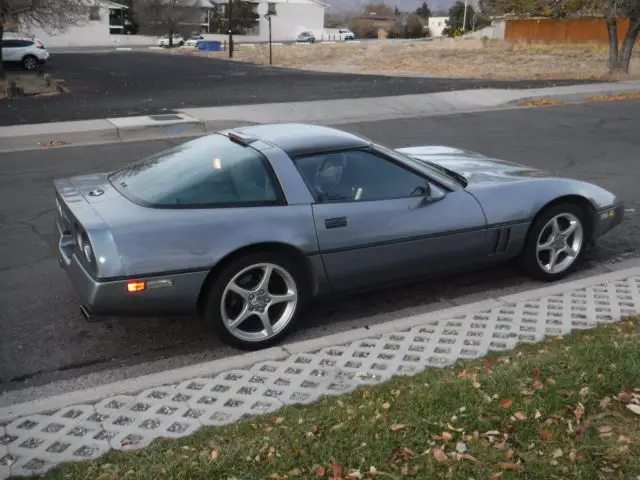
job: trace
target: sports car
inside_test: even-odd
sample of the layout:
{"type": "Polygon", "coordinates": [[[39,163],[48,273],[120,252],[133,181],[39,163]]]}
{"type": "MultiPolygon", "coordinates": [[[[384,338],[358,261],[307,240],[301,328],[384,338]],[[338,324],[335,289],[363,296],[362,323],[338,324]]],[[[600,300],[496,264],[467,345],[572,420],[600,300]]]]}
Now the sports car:
{"type": "Polygon", "coordinates": [[[111,172],[55,180],[59,261],[79,293],[82,313],[89,322],[108,316],[128,317],[200,314],[226,342],[244,349],[258,349],[280,342],[299,322],[309,300],[444,275],[513,260],[532,278],[548,281],[564,278],[576,265],[586,248],[623,221],[624,205],[614,194],[598,186],[456,148],[440,146],[416,146],[394,150],[366,138],[329,127],[305,124],[270,124],[224,130],[185,143],[111,172]]]}

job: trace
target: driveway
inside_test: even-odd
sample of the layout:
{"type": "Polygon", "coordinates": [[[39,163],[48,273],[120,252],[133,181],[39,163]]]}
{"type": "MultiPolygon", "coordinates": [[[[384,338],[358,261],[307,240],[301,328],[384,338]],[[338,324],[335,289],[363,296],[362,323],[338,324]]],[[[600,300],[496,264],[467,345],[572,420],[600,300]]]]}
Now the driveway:
{"type": "Polygon", "coordinates": [[[477,88],[532,88],[588,82],[566,81],[498,81],[438,78],[416,78],[315,72],[255,65],[227,60],[139,51],[113,51],[106,53],[68,53],[52,54],[50,64],[45,67],[52,76],[65,79],[72,93],[53,97],[0,102],[0,125],[10,125],[169,113],[176,108],[218,106],[350,98],[361,98],[437,92],[477,88]]]}
{"type": "MultiPolygon", "coordinates": [[[[0,242],[0,323],[0,392],[59,379],[69,379],[92,372],[104,372],[117,367],[126,367],[129,377],[239,353],[219,343],[203,322],[188,318],[148,319],[116,319],[94,324],[85,322],[80,314],[77,294],[60,268],[51,245],[54,229],[53,178],[113,169],[179,142],[173,139],[9,153],[0,154],[0,219],[4,227],[0,242]]],[[[640,118],[640,102],[617,102],[555,107],[346,124],[339,127],[383,142],[393,148],[428,143],[467,148],[571,177],[595,182],[623,197],[629,209],[640,209],[640,191],[637,187],[640,170],[637,154],[640,144],[636,129],[640,118]]],[[[317,305],[305,318],[302,327],[288,341],[302,340],[373,324],[452,305],[470,294],[478,299],[538,286],[515,272],[511,264],[468,274],[392,288],[317,305]]],[[[619,260],[640,255],[640,218],[630,212],[622,225],[605,237],[585,260],[578,273],[589,273],[619,260]]],[[[121,379],[105,372],[109,380],[121,379]]]]}

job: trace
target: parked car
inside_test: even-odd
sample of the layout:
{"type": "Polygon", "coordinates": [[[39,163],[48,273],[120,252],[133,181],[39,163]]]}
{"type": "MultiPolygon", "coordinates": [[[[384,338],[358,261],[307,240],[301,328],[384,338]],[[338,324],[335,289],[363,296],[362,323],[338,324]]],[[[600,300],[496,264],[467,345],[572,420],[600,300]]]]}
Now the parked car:
{"type": "Polygon", "coordinates": [[[296,42],[305,43],[315,43],[316,39],[314,34],[310,31],[302,31],[297,37],[296,42]]]}
{"type": "Polygon", "coordinates": [[[51,56],[43,43],[36,39],[31,39],[26,37],[22,38],[13,36],[8,38],[3,39],[1,44],[3,59],[4,62],[9,63],[21,64],[25,70],[35,70],[40,66],[46,63],[51,56]]]}
{"type": "MultiPolygon", "coordinates": [[[[172,46],[183,46],[185,43],[184,37],[180,35],[173,35],[172,42],[172,46]]],[[[161,47],[170,47],[169,36],[165,35],[158,40],[158,46],[161,47]]]]}
{"type": "Polygon", "coordinates": [[[199,36],[192,36],[188,38],[184,44],[185,46],[190,47],[194,47],[198,46],[198,42],[206,39],[201,35],[199,36]]]}
{"type": "Polygon", "coordinates": [[[355,40],[355,34],[349,29],[344,29],[344,28],[338,30],[339,39],[342,40],[346,41],[351,40],[355,40]]]}
{"type": "Polygon", "coordinates": [[[450,147],[420,146],[392,150],[367,139],[329,127],[301,124],[276,124],[252,126],[218,132],[161,152],[113,172],[55,180],[59,261],[80,294],[83,314],[89,321],[97,316],[149,316],[199,313],[229,344],[248,349],[262,348],[282,340],[296,326],[309,299],[458,272],[513,260],[532,278],[548,281],[563,279],[577,263],[587,247],[623,221],[624,205],[613,193],[588,182],[555,176],[533,168],[450,147]]]}

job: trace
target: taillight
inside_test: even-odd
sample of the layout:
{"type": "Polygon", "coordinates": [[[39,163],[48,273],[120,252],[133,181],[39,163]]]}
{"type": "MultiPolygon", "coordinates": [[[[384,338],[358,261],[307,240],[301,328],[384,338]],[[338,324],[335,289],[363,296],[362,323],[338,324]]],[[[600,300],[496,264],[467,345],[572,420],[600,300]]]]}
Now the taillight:
{"type": "Polygon", "coordinates": [[[133,280],[135,281],[129,281],[127,284],[127,292],[130,293],[135,293],[144,291],[146,287],[146,283],[143,281],[137,280],[133,280]]]}
{"type": "Polygon", "coordinates": [[[37,42],[36,44],[36,48],[41,49],[46,49],[45,45],[40,42],[37,42]]]}

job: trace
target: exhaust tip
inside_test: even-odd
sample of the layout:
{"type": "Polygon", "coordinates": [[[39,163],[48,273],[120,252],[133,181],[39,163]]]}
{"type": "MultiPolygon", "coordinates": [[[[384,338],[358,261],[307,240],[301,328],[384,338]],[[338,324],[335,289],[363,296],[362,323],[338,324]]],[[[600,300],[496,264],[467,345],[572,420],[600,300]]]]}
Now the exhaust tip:
{"type": "Polygon", "coordinates": [[[88,322],[96,321],[95,320],[95,316],[91,310],[87,305],[81,305],[80,308],[81,313],[84,319],[88,322]]]}

